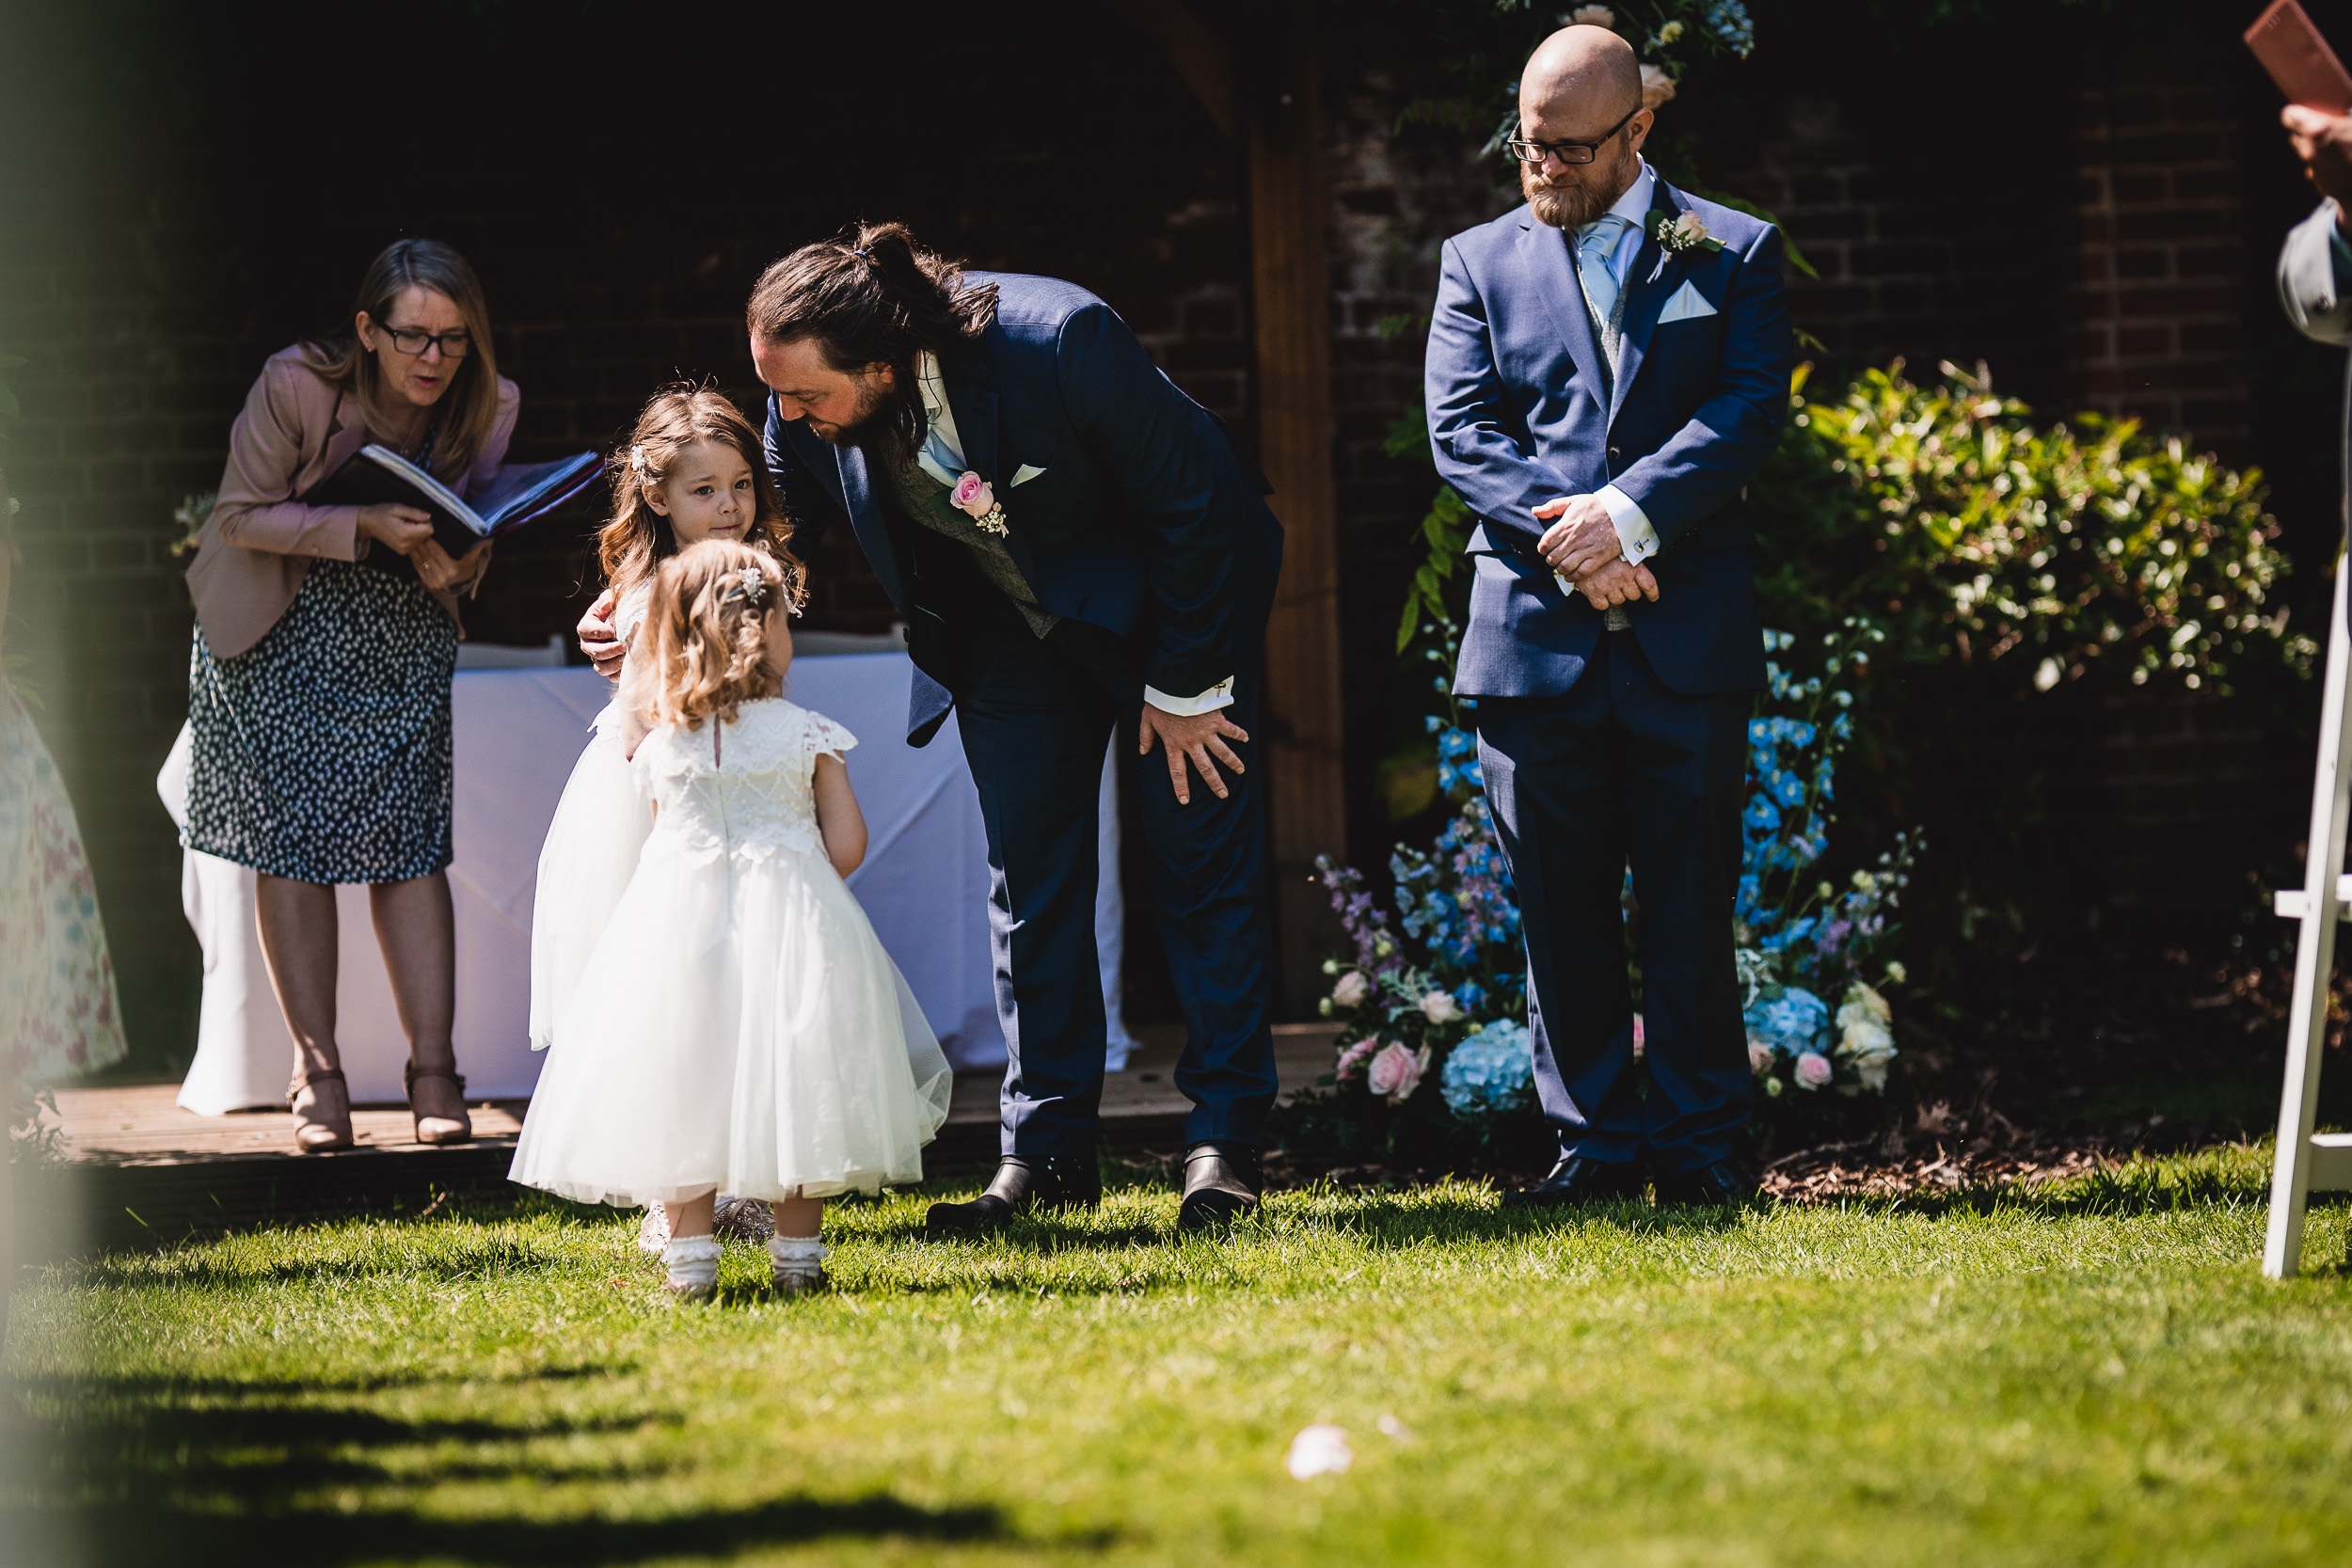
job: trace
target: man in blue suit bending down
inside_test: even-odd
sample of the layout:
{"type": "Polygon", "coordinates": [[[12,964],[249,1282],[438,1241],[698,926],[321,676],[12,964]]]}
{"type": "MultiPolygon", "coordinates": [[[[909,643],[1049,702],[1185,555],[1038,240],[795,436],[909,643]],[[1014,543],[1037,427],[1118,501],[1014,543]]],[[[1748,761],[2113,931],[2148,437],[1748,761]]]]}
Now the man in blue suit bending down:
{"type": "Polygon", "coordinates": [[[1506,1201],[1539,1207],[1636,1195],[1653,1178],[1660,1202],[1740,1202],[1754,1192],[1733,1151],[1749,1112],[1750,1078],[1734,960],[1733,910],[1740,870],[1746,721],[1766,673],[1750,578],[1754,536],[1742,488],[1777,442],[1788,393],[1792,356],[1777,231],[1769,224],[1672,188],[1639,155],[1650,124],[1634,51],[1608,28],[1577,24],[1547,38],[1522,72],[1517,156],[1528,204],[1447,242],[1428,345],[1425,392],[1437,466],[1480,520],[1469,543],[1475,573],[1454,690],[1475,700],[1484,780],[1524,917],[1537,1091],[1562,1144],[1551,1174],[1506,1201]],[[1648,1091],[1638,1082],[1620,893],[1629,861],[1642,922],[1648,1091]]]}
{"type": "Polygon", "coordinates": [[[1181,1224],[1198,1229],[1257,1206],[1259,1126],[1278,1089],[1269,1027],[1270,954],[1262,791],[1242,757],[1263,697],[1263,643],[1282,541],[1261,479],[1213,417],[1175,388],[1109,307],[1075,285],[1045,277],[968,272],[921,248],[895,223],[803,247],[766,271],[747,309],[754,357],[770,398],[768,454],[803,540],[843,516],[906,624],[914,673],[908,739],[925,745],[954,707],[987,827],[997,1005],[1010,1056],[1001,1101],[1002,1161],[977,1200],[932,1206],[929,1228],[952,1235],[996,1227],[1025,1208],[1090,1205],[1101,1196],[1093,1142],[1106,1050],[1094,928],[1098,782],[1114,727],[1136,736],[1133,775],[1152,863],[1152,898],[1188,1030],[1174,1082],[1192,1100],[1181,1224]]]}

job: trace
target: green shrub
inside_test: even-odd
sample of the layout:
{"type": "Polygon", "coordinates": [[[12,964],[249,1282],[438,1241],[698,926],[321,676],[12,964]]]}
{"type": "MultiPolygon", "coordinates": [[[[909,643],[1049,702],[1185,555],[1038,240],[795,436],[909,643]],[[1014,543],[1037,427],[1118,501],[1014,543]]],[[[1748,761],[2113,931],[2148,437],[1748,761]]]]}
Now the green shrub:
{"type": "Polygon", "coordinates": [[[2307,671],[2315,644],[2288,631],[2283,607],[2271,602],[2289,563],[2271,545],[2280,529],[2265,511],[2259,472],[2235,470],[2138,425],[2088,415],[2037,428],[2026,404],[1995,394],[1981,365],[1974,376],[1945,363],[1941,384],[1922,388],[1904,378],[1901,362],[1856,380],[1836,403],[1804,403],[1800,371],[1787,438],[1750,489],[1758,515],[1758,594],[1770,624],[1827,631],[1858,608],[1883,621],[1895,634],[1898,662],[1980,665],[2012,689],[2047,690],[2105,667],[2137,682],[2174,676],[2189,689],[2223,689],[2250,664],[2266,661],[2307,671]]]}

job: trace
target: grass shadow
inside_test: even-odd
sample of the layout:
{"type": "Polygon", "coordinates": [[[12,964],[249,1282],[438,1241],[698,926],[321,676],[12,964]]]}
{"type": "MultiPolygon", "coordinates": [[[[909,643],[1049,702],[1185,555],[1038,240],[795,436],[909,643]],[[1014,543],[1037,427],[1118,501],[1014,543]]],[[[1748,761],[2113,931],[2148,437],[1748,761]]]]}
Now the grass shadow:
{"type": "MultiPolygon", "coordinates": [[[[881,1494],[841,1500],[792,1497],[736,1509],[709,1509],[651,1518],[535,1520],[513,1517],[456,1520],[404,1509],[294,1508],[240,1515],[138,1498],[87,1511],[16,1509],[0,1512],[0,1528],[14,1537],[71,1542],[92,1568],[147,1568],[162,1560],[191,1568],[281,1562],[331,1567],[418,1560],[501,1568],[506,1565],[621,1565],[706,1557],[730,1560],[739,1554],[833,1539],[895,1540],[941,1544],[1018,1543],[999,1510],[977,1506],[930,1508],[881,1494]],[[161,1542],[169,1542],[168,1559],[157,1557],[161,1542]]],[[[1110,1543],[1084,1539],[1056,1544],[1104,1546],[1110,1543]]]]}
{"type": "Polygon", "coordinates": [[[287,1284],[404,1275],[441,1284],[545,1274],[572,1266],[572,1261],[551,1247],[543,1249],[515,1239],[496,1235],[460,1238],[453,1229],[422,1247],[384,1247],[314,1261],[282,1261],[247,1265],[205,1244],[212,1238],[199,1238],[183,1251],[107,1252],[73,1265],[87,1283],[130,1287],[190,1284],[214,1286],[287,1284]]]}
{"type": "Polygon", "coordinates": [[[598,1458],[577,1440],[628,1435],[680,1421],[667,1409],[526,1422],[460,1416],[405,1417],[353,1401],[320,1400],[317,1386],[140,1377],[42,1377],[14,1383],[9,1433],[43,1458],[0,1517],[0,1542],[42,1542],[56,1560],[107,1564],[239,1564],[272,1561],[329,1565],[421,1560],[474,1564],[620,1564],[737,1554],[838,1537],[975,1544],[1016,1540],[995,1507],[928,1507],[881,1492],[840,1499],[793,1495],[751,1504],[614,1518],[585,1516],[530,1518],[516,1513],[461,1521],[417,1507],[420,1455],[433,1455],[423,1484],[571,1485],[661,1481],[676,1465],[598,1458]]]}

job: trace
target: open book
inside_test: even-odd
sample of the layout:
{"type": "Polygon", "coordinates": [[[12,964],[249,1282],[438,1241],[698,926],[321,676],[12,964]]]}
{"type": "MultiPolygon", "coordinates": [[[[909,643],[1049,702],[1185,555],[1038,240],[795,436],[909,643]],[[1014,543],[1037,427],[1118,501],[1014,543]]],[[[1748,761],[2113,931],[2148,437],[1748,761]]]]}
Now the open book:
{"type": "MultiPolygon", "coordinates": [[[[370,505],[389,502],[411,505],[430,513],[436,542],[454,559],[482,541],[506,532],[542,515],[582,492],[603,469],[603,460],[592,451],[545,464],[502,466],[493,482],[470,500],[462,499],[429,472],[384,446],[370,444],[300,499],[308,505],[370,505]]],[[[405,559],[386,549],[371,549],[365,559],[388,569],[405,564],[405,559]]]]}

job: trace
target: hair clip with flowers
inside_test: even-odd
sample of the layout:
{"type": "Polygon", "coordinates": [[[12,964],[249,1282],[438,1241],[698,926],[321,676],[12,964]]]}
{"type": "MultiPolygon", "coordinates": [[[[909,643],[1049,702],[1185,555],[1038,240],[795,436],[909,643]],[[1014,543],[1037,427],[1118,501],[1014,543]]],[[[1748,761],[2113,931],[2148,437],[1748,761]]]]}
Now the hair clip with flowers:
{"type": "Polygon", "coordinates": [[[725,575],[723,579],[722,602],[742,601],[753,610],[765,610],[769,606],[772,594],[772,586],[758,567],[748,564],[725,575]]]}

